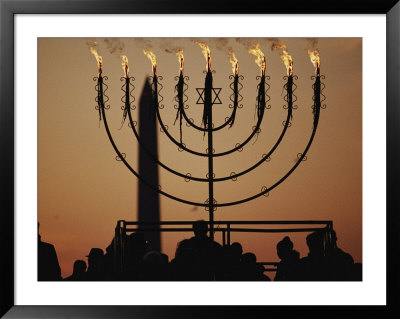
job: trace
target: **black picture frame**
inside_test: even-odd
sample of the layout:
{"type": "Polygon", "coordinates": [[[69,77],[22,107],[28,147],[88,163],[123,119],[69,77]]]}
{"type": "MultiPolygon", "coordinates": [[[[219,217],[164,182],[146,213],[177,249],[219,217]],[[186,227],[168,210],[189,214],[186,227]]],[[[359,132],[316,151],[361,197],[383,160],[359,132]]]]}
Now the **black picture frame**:
{"type": "Polygon", "coordinates": [[[84,0],[56,0],[50,1],[30,0],[0,0],[0,144],[0,180],[2,184],[0,221],[1,225],[0,238],[2,244],[0,263],[0,315],[6,318],[169,318],[203,318],[207,317],[226,318],[265,316],[283,316],[335,318],[344,318],[367,315],[377,318],[400,318],[399,303],[399,270],[397,261],[399,237],[397,213],[399,209],[399,204],[396,194],[396,183],[399,177],[398,168],[400,157],[397,139],[400,134],[399,111],[400,83],[399,79],[400,35],[400,3],[396,0],[379,1],[375,0],[337,0],[313,1],[289,0],[282,2],[269,3],[265,2],[250,4],[243,2],[227,6],[225,2],[205,1],[191,3],[175,0],[136,0],[128,2],[119,0],[104,0],[100,1],[84,0]],[[386,161],[387,167],[387,212],[387,302],[386,306],[223,306],[16,306],[14,300],[15,291],[14,282],[14,158],[14,19],[16,14],[129,14],[258,14],[303,14],[385,14],[387,23],[386,35],[387,47],[387,119],[386,161]]]}

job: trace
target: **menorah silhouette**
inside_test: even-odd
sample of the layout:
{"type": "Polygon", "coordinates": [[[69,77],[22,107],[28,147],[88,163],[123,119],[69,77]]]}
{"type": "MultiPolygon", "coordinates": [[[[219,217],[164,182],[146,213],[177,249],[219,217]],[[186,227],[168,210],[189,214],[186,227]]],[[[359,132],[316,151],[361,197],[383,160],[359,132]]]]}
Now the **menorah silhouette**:
{"type": "Polygon", "coordinates": [[[128,116],[129,125],[140,146],[158,165],[174,175],[181,177],[188,181],[208,183],[208,199],[204,202],[196,202],[175,196],[148,182],[145,177],[139,175],[126,160],[126,154],[120,151],[114,141],[107,122],[106,111],[111,107],[106,103],[110,100],[105,93],[108,87],[106,83],[108,77],[102,75],[102,59],[94,48],[90,48],[98,63],[98,76],[92,79],[97,82],[95,87],[97,94],[96,101],[99,114],[99,120],[103,119],[106,132],[110,141],[117,155],[116,159],[123,162],[129,170],[142,182],[156,192],[176,201],[195,206],[205,207],[209,214],[209,230],[210,238],[214,239],[214,213],[217,207],[225,207],[241,204],[255,199],[261,196],[268,196],[269,192],[278,186],[292,174],[297,169],[301,162],[307,159],[306,155],[314,139],[318,125],[321,108],[325,108],[326,104],[320,105],[326,99],[322,92],[325,86],[320,80],[326,77],[320,74],[320,62],[318,50],[308,52],[315,69],[315,75],[311,76],[313,93],[313,103],[312,107],[313,121],[312,132],[303,152],[298,153],[296,162],[279,180],[269,187],[263,186],[260,191],[251,196],[230,202],[218,203],[214,196],[214,183],[233,180],[252,171],[265,162],[269,161],[283,139],[293,119],[293,110],[297,109],[295,103],[297,98],[294,92],[298,86],[294,83],[298,78],[293,72],[293,62],[291,57],[287,52],[285,46],[276,46],[275,49],[282,49],[281,57],[287,68],[287,74],[283,78],[286,82],[284,86],[286,93],[283,98],[286,103],[283,107],[287,112],[282,131],[275,143],[258,161],[246,169],[238,173],[232,172],[229,176],[216,177],[213,164],[214,158],[224,156],[237,151],[241,152],[243,148],[255,135],[260,133],[260,127],[263,120],[265,109],[271,109],[270,98],[268,94],[270,77],[265,74],[266,68],[265,56],[256,44],[249,52],[257,57],[256,62],[260,66],[261,75],[255,76],[258,82],[257,89],[256,106],[257,122],[246,139],[231,149],[216,153],[213,147],[213,136],[215,132],[234,125],[237,109],[244,107],[241,103],[243,98],[240,92],[243,87],[241,82],[245,79],[239,72],[239,64],[234,54],[230,52],[233,74],[228,77],[232,81],[230,85],[232,92],[229,106],[232,110],[231,116],[225,118],[224,122],[218,126],[213,123],[213,105],[222,103],[219,98],[220,89],[213,86],[213,71],[211,67],[211,54],[207,45],[197,42],[201,47],[207,62],[205,72],[205,83],[203,88],[196,88],[198,99],[196,104],[203,104],[203,113],[201,125],[196,125],[193,119],[188,117],[186,113],[188,97],[185,93],[188,89],[189,76],[184,76],[184,59],[182,49],[177,54],[179,61],[179,76],[174,77],[177,82],[175,87],[176,93],[175,99],[177,103],[174,107],[177,111],[175,122],[179,119],[180,133],[179,141],[169,133],[168,126],[163,121],[159,110],[165,107],[162,103],[163,98],[160,94],[162,87],[162,76],[157,75],[157,63],[155,55],[150,51],[143,51],[152,62],[153,76],[148,78],[152,85],[152,99],[154,114],[161,128],[171,142],[178,146],[178,151],[185,151],[195,156],[208,158],[208,172],[205,178],[193,176],[189,173],[184,174],[166,165],[147,149],[136,130],[137,122],[133,120],[131,111],[135,109],[133,91],[135,87],[132,83],[135,79],[129,75],[129,68],[126,56],[121,56],[124,73],[122,90],[124,94],[122,98],[123,123],[128,116]],[[203,153],[190,148],[183,142],[182,129],[183,120],[187,126],[207,135],[207,150],[203,153]]]}

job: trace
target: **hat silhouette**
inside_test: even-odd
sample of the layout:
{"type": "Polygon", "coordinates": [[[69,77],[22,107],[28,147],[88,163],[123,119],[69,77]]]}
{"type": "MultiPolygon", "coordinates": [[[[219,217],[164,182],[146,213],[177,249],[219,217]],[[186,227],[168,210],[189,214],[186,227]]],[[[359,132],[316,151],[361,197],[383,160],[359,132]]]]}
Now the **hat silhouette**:
{"type": "Polygon", "coordinates": [[[103,250],[99,248],[92,248],[90,251],[89,255],[85,256],[88,257],[95,257],[104,256],[103,250]]]}

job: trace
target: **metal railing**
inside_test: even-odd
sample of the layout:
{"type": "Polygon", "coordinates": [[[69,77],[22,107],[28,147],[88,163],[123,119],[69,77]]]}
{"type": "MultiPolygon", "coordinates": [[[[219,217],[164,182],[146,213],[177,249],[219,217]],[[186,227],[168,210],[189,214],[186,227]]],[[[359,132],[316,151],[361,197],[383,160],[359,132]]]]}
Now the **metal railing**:
{"type": "MultiPolygon", "coordinates": [[[[333,225],[332,221],[317,221],[313,220],[299,221],[289,220],[291,221],[214,221],[214,225],[223,227],[218,227],[214,228],[214,232],[220,232],[222,237],[222,246],[229,246],[231,243],[231,232],[260,233],[281,233],[325,231],[325,246],[331,242],[331,232],[333,229],[333,225]],[[309,227],[297,227],[293,228],[287,227],[287,225],[303,225],[309,227]],[[259,226],[256,228],[249,228],[249,226],[259,226]],[[276,229],[277,225],[284,226],[276,229]]],[[[115,261],[114,267],[119,274],[123,271],[124,263],[124,247],[128,234],[136,232],[193,232],[193,221],[169,221],[147,222],[136,222],[120,220],[116,224],[114,241],[115,261]]],[[[260,262],[258,263],[268,267],[264,271],[276,271],[277,262],[260,262]]]]}

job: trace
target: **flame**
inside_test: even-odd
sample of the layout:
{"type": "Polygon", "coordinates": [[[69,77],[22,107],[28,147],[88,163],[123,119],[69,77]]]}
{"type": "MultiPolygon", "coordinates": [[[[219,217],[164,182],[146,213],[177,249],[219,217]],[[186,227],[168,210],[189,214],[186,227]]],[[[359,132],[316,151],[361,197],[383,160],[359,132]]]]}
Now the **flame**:
{"type": "Polygon", "coordinates": [[[149,49],[150,50],[143,50],[143,53],[149,58],[152,63],[152,66],[153,74],[156,75],[156,72],[157,62],[155,54],[149,49]]]}
{"type": "Polygon", "coordinates": [[[308,50],[308,54],[313,65],[314,65],[316,74],[319,75],[320,67],[320,60],[319,53],[318,49],[314,50],[315,51],[308,50]]]}
{"type": "Polygon", "coordinates": [[[234,75],[238,75],[239,70],[239,66],[238,61],[235,55],[232,50],[233,49],[229,49],[228,53],[230,62],[232,66],[232,71],[234,75]]]}
{"type": "Polygon", "coordinates": [[[102,62],[103,64],[102,58],[98,53],[96,49],[94,47],[90,47],[90,51],[95,57],[98,64],[99,75],[98,75],[100,78],[102,71],[102,62]]]}
{"type": "Polygon", "coordinates": [[[176,54],[176,55],[178,58],[178,59],[180,66],[179,72],[181,76],[183,74],[184,62],[183,50],[181,48],[176,54]]]}
{"type": "Polygon", "coordinates": [[[129,76],[129,69],[128,60],[127,56],[123,55],[120,56],[122,60],[122,68],[124,72],[125,76],[125,78],[128,78],[129,76]]]}
{"type": "Polygon", "coordinates": [[[280,56],[286,67],[288,76],[292,76],[293,74],[293,62],[292,57],[288,54],[286,45],[278,45],[274,44],[272,47],[272,49],[281,49],[282,51],[282,52],[281,56],[280,56]]]}
{"type": "Polygon", "coordinates": [[[202,52],[207,62],[206,67],[208,71],[211,71],[211,55],[209,47],[204,43],[196,41],[194,42],[199,45],[202,49],[202,52]]]}
{"type": "Polygon", "coordinates": [[[249,50],[248,52],[256,56],[257,58],[255,61],[255,62],[260,68],[262,75],[265,75],[266,64],[265,57],[264,53],[259,49],[259,43],[255,44],[254,43],[254,48],[249,50]]]}

